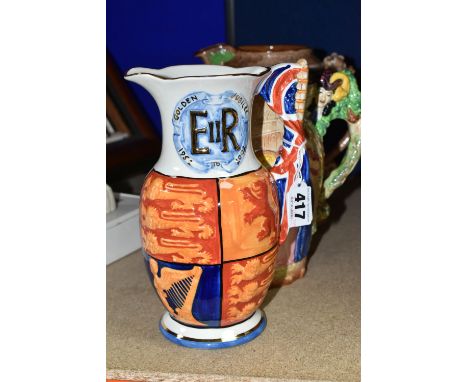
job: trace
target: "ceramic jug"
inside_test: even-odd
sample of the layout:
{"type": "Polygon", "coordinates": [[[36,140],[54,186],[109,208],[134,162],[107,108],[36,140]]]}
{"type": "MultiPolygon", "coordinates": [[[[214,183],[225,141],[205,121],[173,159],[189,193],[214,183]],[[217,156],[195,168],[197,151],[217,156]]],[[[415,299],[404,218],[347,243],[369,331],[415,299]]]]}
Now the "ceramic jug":
{"type": "Polygon", "coordinates": [[[284,62],[295,62],[303,58],[307,61],[309,69],[313,71],[321,68],[322,63],[314,54],[313,49],[303,45],[290,45],[286,44],[278,45],[246,45],[235,47],[225,43],[219,43],[203,48],[194,54],[202,60],[205,64],[226,65],[234,67],[240,67],[254,65],[270,66],[284,62]]]}
{"type": "MultiPolygon", "coordinates": [[[[353,73],[348,69],[343,56],[334,53],[324,59],[323,63],[317,59],[310,48],[300,45],[258,45],[234,47],[220,43],[199,50],[195,55],[200,58],[207,64],[216,64],[233,66],[252,65],[272,65],[286,61],[290,62],[306,59],[309,70],[309,80],[305,107],[304,132],[307,139],[306,148],[309,165],[309,176],[313,191],[313,217],[311,225],[291,228],[285,242],[280,246],[275,267],[275,273],[271,286],[275,287],[290,284],[305,274],[312,236],[317,229],[317,225],[328,217],[330,212],[327,200],[336,189],[341,186],[360,159],[360,93],[353,73]],[[349,131],[334,149],[325,156],[323,139],[330,124],[334,119],[342,119],[347,122],[349,131]],[[345,156],[337,167],[334,158],[346,150],[345,156]],[[348,118],[348,109],[355,111],[353,117],[348,118]],[[331,114],[332,106],[337,104],[337,99],[339,104],[331,114]],[[333,75],[333,86],[327,81],[333,75]],[[325,114],[322,112],[327,104],[325,114]]],[[[261,96],[255,96],[252,115],[252,138],[254,150],[259,160],[269,169],[273,168],[283,142],[284,124],[280,117],[273,112],[261,96]]]]}
{"type": "Polygon", "coordinates": [[[190,65],[169,67],[160,70],[137,68],[129,70],[125,78],[142,86],[153,96],[161,112],[163,135],[162,150],[159,159],[147,176],[141,191],[140,210],[140,225],[143,253],[149,277],[159,297],[167,311],[161,319],[159,327],[163,335],[172,342],[188,347],[205,348],[229,347],[250,341],[262,332],[266,324],[265,314],[259,309],[272,280],[282,230],[287,231],[288,220],[280,214],[284,203],[278,200],[278,191],[273,175],[260,164],[253,151],[250,131],[253,97],[258,91],[266,98],[273,109],[289,120],[291,133],[302,128],[297,115],[302,116],[305,95],[300,86],[307,78],[307,69],[297,64],[282,64],[270,68],[260,66],[239,68],[205,65],[190,65]],[[277,85],[287,91],[277,99],[277,85]]]}

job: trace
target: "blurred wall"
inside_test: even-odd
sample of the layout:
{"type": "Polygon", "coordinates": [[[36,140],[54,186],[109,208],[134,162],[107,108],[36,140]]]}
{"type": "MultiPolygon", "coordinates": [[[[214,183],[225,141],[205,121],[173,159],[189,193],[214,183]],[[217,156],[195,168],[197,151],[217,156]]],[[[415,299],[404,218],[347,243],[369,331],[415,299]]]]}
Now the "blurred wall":
{"type": "MultiPolygon", "coordinates": [[[[107,4],[107,48],[123,74],[129,69],[136,66],[155,68],[181,64],[197,64],[201,62],[192,54],[202,47],[225,40],[225,23],[224,0],[206,0],[198,1],[180,0],[176,1],[164,0],[109,0],[107,4]]],[[[161,135],[161,123],[158,109],[153,99],[144,89],[133,83],[129,83],[151,120],[157,133],[161,135]]]]}
{"type": "MultiPolygon", "coordinates": [[[[316,56],[322,59],[327,55],[335,51],[345,56],[348,63],[356,67],[356,78],[360,83],[361,49],[361,31],[360,19],[361,7],[360,0],[295,0],[291,1],[269,0],[226,0],[226,9],[233,9],[234,16],[227,22],[234,27],[228,35],[234,45],[265,44],[302,44],[313,48],[316,56]]],[[[324,145],[327,152],[336,146],[338,142],[347,130],[346,123],[339,121],[333,121],[324,138],[324,145]]],[[[360,173],[360,161],[353,173],[360,173]]]]}
{"type": "Polygon", "coordinates": [[[317,54],[320,58],[335,51],[346,56],[352,65],[359,69],[361,64],[360,59],[361,52],[360,43],[360,15],[361,11],[360,0],[295,0],[291,1],[269,0],[227,0],[234,10],[234,41],[236,45],[249,44],[302,44],[307,45],[315,49],[317,54]]]}
{"type": "MultiPolygon", "coordinates": [[[[197,64],[202,62],[193,56],[194,52],[203,47],[227,40],[225,8],[234,10],[233,20],[234,32],[232,43],[236,45],[249,44],[276,44],[280,43],[303,44],[313,47],[320,58],[334,51],[344,54],[358,70],[358,79],[360,64],[360,0],[296,0],[288,2],[276,0],[177,0],[109,0],[107,4],[107,49],[114,58],[123,75],[130,67],[139,66],[157,68],[180,64],[197,64]]],[[[130,83],[131,87],[147,112],[157,132],[161,133],[159,112],[155,103],[150,95],[136,84],[130,83]]]]}

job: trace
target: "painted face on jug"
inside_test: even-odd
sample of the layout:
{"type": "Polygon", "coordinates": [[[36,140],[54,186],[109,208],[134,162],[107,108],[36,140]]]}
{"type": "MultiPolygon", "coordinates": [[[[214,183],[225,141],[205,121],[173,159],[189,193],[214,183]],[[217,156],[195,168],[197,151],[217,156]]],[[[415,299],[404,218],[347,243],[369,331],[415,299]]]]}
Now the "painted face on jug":
{"type": "Polygon", "coordinates": [[[326,90],[325,88],[321,87],[319,92],[317,109],[318,117],[319,118],[321,117],[324,107],[332,100],[333,92],[333,90],[326,90]]]}
{"type": "Polygon", "coordinates": [[[207,173],[212,169],[222,169],[228,172],[235,171],[244,158],[248,141],[248,130],[249,106],[245,97],[233,91],[227,91],[220,94],[211,94],[204,92],[191,93],[181,99],[175,107],[172,120],[174,128],[174,144],[181,160],[188,166],[199,172],[207,173]]]}

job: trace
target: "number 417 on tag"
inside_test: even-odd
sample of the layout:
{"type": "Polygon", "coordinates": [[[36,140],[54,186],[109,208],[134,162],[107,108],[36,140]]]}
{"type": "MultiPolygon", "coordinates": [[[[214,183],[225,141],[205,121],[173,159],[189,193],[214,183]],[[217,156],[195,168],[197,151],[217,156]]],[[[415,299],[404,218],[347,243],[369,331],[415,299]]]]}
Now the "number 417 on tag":
{"type": "Polygon", "coordinates": [[[311,187],[304,182],[300,182],[302,183],[295,184],[291,189],[288,194],[288,219],[289,227],[297,227],[311,224],[312,220],[312,206],[311,187]]]}

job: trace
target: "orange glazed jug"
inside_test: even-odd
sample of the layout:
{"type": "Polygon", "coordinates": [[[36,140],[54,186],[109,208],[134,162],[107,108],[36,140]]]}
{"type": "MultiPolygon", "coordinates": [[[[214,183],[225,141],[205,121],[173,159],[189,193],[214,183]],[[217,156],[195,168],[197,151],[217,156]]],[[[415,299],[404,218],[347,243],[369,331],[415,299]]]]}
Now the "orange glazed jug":
{"type": "Polygon", "coordinates": [[[278,199],[278,193],[274,177],[258,161],[252,148],[250,128],[253,97],[257,92],[272,100],[281,74],[283,90],[287,95],[281,102],[293,119],[295,114],[298,74],[305,70],[299,64],[281,64],[270,68],[261,66],[238,68],[209,65],[174,66],[159,70],[136,68],[129,70],[125,78],[141,85],[154,97],[160,109],[163,129],[163,140],[160,158],[146,177],[141,193],[140,220],[143,253],[152,284],[167,311],[160,321],[160,329],[163,335],[171,341],[184,346],[200,348],[216,348],[232,346],[250,341],[262,332],[266,324],[265,315],[259,308],[264,299],[273,277],[275,262],[282,230],[282,201],[278,199]]]}

